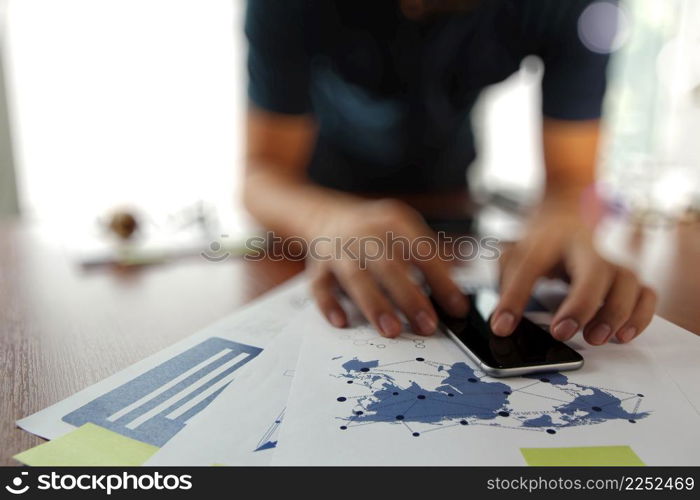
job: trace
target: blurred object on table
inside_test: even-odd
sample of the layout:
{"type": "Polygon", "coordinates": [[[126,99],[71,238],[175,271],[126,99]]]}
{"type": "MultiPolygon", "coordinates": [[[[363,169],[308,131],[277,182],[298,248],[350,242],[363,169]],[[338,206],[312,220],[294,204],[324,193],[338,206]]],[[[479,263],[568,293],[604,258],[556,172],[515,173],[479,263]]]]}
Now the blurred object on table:
{"type": "Polygon", "coordinates": [[[218,262],[229,257],[242,255],[245,251],[245,239],[248,234],[243,231],[229,233],[222,229],[215,206],[199,201],[164,217],[152,217],[135,208],[117,208],[105,217],[98,218],[94,228],[83,237],[67,238],[66,244],[71,254],[75,255],[84,267],[100,265],[136,266],[162,263],[176,258],[200,256],[212,262],[218,262]]]}

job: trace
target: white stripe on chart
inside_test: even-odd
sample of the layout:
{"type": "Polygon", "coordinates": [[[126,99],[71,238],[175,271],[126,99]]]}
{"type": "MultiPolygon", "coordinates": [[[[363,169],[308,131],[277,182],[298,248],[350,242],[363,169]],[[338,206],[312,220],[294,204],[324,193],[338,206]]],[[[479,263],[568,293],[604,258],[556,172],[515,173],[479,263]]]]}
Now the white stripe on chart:
{"type": "Polygon", "coordinates": [[[166,416],[168,418],[174,420],[181,416],[221,388],[225,386],[233,380],[236,373],[232,371],[232,373],[223,378],[182,405],[166,416]]]}
{"type": "Polygon", "coordinates": [[[213,379],[247,357],[249,357],[249,353],[240,353],[232,359],[221,365],[165,401],[126,424],[127,429],[135,429],[145,422],[188,396],[213,379]]]}
{"type": "Polygon", "coordinates": [[[160,387],[149,393],[113,414],[106,418],[109,421],[114,422],[144,404],[170,389],[201,369],[213,363],[229,353],[233,352],[232,349],[226,348],[221,351],[211,356],[160,387]]]}

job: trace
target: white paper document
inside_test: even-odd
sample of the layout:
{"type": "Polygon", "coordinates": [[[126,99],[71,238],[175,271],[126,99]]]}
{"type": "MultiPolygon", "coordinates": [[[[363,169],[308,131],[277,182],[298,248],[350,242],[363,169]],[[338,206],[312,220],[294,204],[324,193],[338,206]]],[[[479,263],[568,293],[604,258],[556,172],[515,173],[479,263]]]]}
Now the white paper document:
{"type": "MultiPolygon", "coordinates": [[[[157,466],[180,465],[269,465],[278,443],[277,435],[283,422],[285,409],[292,381],[292,375],[297,363],[304,325],[290,319],[290,323],[275,340],[270,343],[256,361],[242,369],[234,381],[208,407],[190,420],[185,428],[165,444],[146,464],[157,466]]],[[[461,282],[465,290],[483,288],[489,281],[474,279],[474,272],[470,274],[463,273],[461,282]]],[[[381,338],[374,330],[366,329],[365,340],[354,339],[361,345],[366,342],[381,342],[381,338]]],[[[348,309],[359,319],[359,312],[347,302],[348,309]]],[[[538,312],[539,316],[547,320],[552,315],[538,312]]],[[[423,337],[413,337],[420,346],[423,337]]]]}
{"type": "Polygon", "coordinates": [[[578,371],[502,379],[490,378],[476,368],[457,346],[441,334],[427,339],[408,334],[394,340],[382,339],[366,325],[340,331],[328,325],[315,309],[310,308],[296,316],[294,323],[305,335],[272,465],[525,465],[521,448],[604,446],[629,446],[646,465],[700,464],[700,448],[687,444],[700,442],[700,416],[690,402],[696,396],[697,367],[692,381],[676,381],[667,367],[678,350],[676,339],[699,352],[697,339],[657,317],[643,337],[628,345],[588,346],[580,339],[570,344],[586,358],[585,367],[578,371]]]}
{"type": "Polygon", "coordinates": [[[95,424],[140,441],[161,447],[187,426],[191,419],[203,410],[246,368],[252,366],[264,349],[279,333],[293,315],[305,307],[308,301],[307,283],[302,276],[284,285],[245,308],[177,343],[47,408],[17,422],[24,430],[48,439],[54,439],[88,422],[95,424]]]}
{"type": "Polygon", "coordinates": [[[187,426],[147,461],[146,465],[161,466],[196,465],[269,465],[278,442],[278,433],[283,420],[288,396],[304,331],[299,328],[286,328],[267,347],[255,363],[242,370],[240,374],[210,406],[190,421],[187,426]]]}

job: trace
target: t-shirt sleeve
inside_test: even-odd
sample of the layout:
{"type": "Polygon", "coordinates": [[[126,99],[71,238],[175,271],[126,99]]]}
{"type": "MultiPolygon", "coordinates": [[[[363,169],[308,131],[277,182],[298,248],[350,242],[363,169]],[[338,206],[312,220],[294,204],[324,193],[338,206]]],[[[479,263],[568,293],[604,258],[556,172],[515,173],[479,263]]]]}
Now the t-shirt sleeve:
{"type": "Polygon", "coordinates": [[[616,13],[616,4],[612,2],[595,2],[591,0],[556,0],[551,6],[547,16],[547,27],[540,54],[544,62],[544,74],[542,82],[542,109],[544,115],[553,118],[568,120],[586,120],[600,118],[602,111],[603,101],[606,89],[606,75],[609,58],[608,51],[616,32],[617,20],[609,18],[601,19],[599,17],[616,13]]]}
{"type": "Polygon", "coordinates": [[[302,6],[303,2],[295,0],[248,0],[245,21],[245,32],[248,42],[248,97],[253,104],[267,111],[286,114],[302,114],[310,111],[309,85],[309,64],[305,46],[303,26],[302,6]]]}

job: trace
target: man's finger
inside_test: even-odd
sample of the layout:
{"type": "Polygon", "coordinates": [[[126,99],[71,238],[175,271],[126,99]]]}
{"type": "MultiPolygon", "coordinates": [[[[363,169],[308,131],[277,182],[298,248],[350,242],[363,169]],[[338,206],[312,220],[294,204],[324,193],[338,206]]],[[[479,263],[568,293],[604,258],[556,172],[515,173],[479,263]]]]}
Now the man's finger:
{"type": "Polygon", "coordinates": [[[500,297],[499,303],[494,312],[491,319],[491,329],[497,336],[508,336],[513,332],[519,321],[529,300],[535,283],[554,263],[555,258],[553,252],[533,247],[529,249],[522,250],[514,249],[508,255],[507,263],[502,270],[500,297]]]}
{"type": "Polygon", "coordinates": [[[405,315],[415,332],[422,335],[431,335],[437,330],[437,316],[427,296],[422,292],[420,288],[410,277],[407,265],[396,262],[384,262],[373,267],[375,275],[396,305],[405,315]]]}
{"type": "Polygon", "coordinates": [[[555,338],[562,341],[568,340],[574,336],[578,330],[584,327],[598,311],[610,289],[614,268],[590,251],[573,256],[571,276],[571,286],[568,294],[553,318],[551,331],[555,338]]]}
{"type": "Polygon", "coordinates": [[[467,299],[452,279],[450,273],[451,265],[446,261],[442,260],[437,237],[419,227],[410,226],[405,229],[412,239],[412,261],[423,274],[434,298],[446,312],[455,317],[462,317],[466,316],[469,306],[467,299]]]}
{"type": "Polygon", "coordinates": [[[631,341],[639,335],[649,324],[653,317],[657,301],[656,293],[651,289],[647,287],[643,287],[640,294],[634,309],[629,319],[626,323],[616,334],[617,339],[622,343],[626,343],[631,341]]]}
{"type": "Polygon", "coordinates": [[[401,334],[402,326],[390,302],[380,289],[372,275],[367,270],[354,267],[352,262],[339,266],[336,272],[336,276],[341,286],[361,311],[366,319],[371,322],[381,335],[390,338],[396,337],[401,334]]]}
{"type": "Polygon", "coordinates": [[[603,305],[598,311],[595,316],[586,326],[584,330],[584,337],[589,344],[596,345],[604,345],[621,328],[630,317],[638,300],[640,293],[640,285],[634,273],[624,268],[618,268],[611,287],[606,297],[603,305]]]}
{"type": "Polygon", "coordinates": [[[311,291],[317,305],[321,312],[332,325],[338,328],[342,328],[347,326],[347,317],[345,312],[337,299],[336,294],[337,282],[331,272],[327,269],[319,269],[311,281],[311,291]]]}

